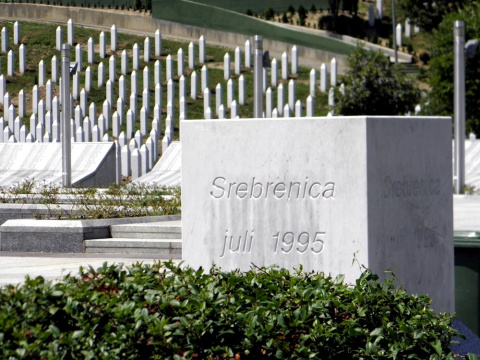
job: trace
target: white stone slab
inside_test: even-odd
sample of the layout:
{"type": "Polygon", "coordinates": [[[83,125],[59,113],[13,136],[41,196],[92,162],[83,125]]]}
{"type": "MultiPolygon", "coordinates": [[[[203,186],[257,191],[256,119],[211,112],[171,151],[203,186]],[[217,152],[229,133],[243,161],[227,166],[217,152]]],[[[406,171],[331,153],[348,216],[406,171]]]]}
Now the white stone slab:
{"type": "Polygon", "coordinates": [[[344,274],[347,282],[353,282],[361,272],[360,263],[382,276],[384,270],[392,269],[409,292],[427,294],[433,298],[435,311],[454,311],[454,289],[452,207],[451,118],[388,117],[338,117],[331,118],[220,120],[183,121],[181,125],[182,141],[182,184],[183,258],[188,265],[210,267],[214,262],[224,270],[249,269],[252,263],[261,266],[277,265],[291,269],[302,265],[305,271],[322,271],[333,275],[344,274]],[[355,257],[358,263],[351,265],[355,257]]]}
{"type": "Polygon", "coordinates": [[[140,184],[145,184],[161,186],[181,186],[181,144],[177,141],[172,141],[160,159],[150,172],[133,181],[133,183],[140,184]]]}
{"type": "MultiPolygon", "coordinates": [[[[0,187],[9,187],[27,179],[56,184],[60,184],[62,180],[62,152],[60,143],[0,143],[0,187]]],[[[80,184],[86,186],[108,185],[115,182],[115,149],[112,143],[72,143],[72,184],[80,184]]]]}

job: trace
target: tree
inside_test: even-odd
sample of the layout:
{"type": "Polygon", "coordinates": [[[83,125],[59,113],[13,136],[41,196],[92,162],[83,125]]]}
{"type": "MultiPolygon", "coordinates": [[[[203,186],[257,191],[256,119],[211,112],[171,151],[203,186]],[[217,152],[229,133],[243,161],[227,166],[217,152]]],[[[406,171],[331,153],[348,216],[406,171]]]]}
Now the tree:
{"type": "Polygon", "coordinates": [[[273,19],[273,18],[275,14],[274,9],[270,7],[271,8],[266,9],[264,13],[265,19],[265,20],[269,20],[273,19]]]}
{"type": "Polygon", "coordinates": [[[359,45],[356,50],[349,55],[348,60],[348,70],[341,80],[345,86],[345,91],[343,95],[339,90],[336,94],[336,103],[334,109],[335,114],[348,115],[402,115],[414,109],[420,97],[420,92],[411,79],[408,78],[398,70],[398,66],[392,65],[382,52],[378,51],[370,51],[359,45]]]}
{"type": "MultiPolygon", "coordinates": [[[[436,31],[434,31],[429,42],[430,44],[431,59],[429,63],[430,68],[428,72],[429,77],[428,82],[431,88],[428,98],[428,106],[425,106],[424,113],[431,115],[453,115],[454,78],[453,39],[453,25],[455,20],[461,20],[465,22],[465,40],[474,39],[480,39],[480,21],[478,14],[480,11],[480,4],[475,2],[467,5],[457,13],[451,13],[446,15],[436,31]]],[[[478,95],[480,92],[480,57],[478,54],[472,59],[466,59],[465,78],[466,128],[467,132],[473,132],[480,135],[480,99],[478,95]]]]}
{"type": "Polygon", "coordinates": [[[328,2],[331,14],[335,17],[338,15],[338,10],[339,12],[341,0],[328,0],[328,2]]]}
{"type": "Polygon", "coordinates": [[[291,5],[289,5],[288,9],[287,9],[291,16],[295,15],[295,8],[291,5]]]}
{"type": "Polygon", "coordinates": [[[298,12],[299,20],[301,26],[304,26],[305,24],[305,20],[307,17],[307,12],[303,5],[299,5],[297,12],[298,12]]]}
{"type": "Polygon", "coordinates": [[[410,18],[412,22],[429,32],[437,28],[445,15],[449,13],[458,11],[458,9],[462,7],[464,0],[424,0],[420,1],[416,0],[397,0],[400,11],[403,13],[405,18],[410,18]]]}

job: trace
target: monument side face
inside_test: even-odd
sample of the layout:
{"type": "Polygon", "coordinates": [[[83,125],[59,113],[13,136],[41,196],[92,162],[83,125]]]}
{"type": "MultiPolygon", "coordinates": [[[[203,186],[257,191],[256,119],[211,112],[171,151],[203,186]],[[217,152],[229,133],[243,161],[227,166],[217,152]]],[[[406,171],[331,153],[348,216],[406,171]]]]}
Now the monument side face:
{"type": "Polygon", "coordinates": [[[401,282],[404,288],[411,293],[430,295],[433,300],[433,308],[438,311],[454,312],[454,292],[453,197],[451,148],[452,134],[451,118],[426,118],[404,117],[402,118],[368,118],[367,122],[369,225],[369,267],[381,276],[386,269],[391,269],[401,282]]]}
{"type": "MultiPolygon", "coordinates": [[[[302,267],[308,271],[322,271],[333,275],[344,274],[347,282],[354,282],[361,271],[359,263],[379,272],[401,266],[406,272],[399,273],[402,281],[410,266],[406,260],[419,264],[414,271],[433,274],[445,265],[444,273],[453,273],[453,249],[451,197],[451,160],[445,162],[445,167],[435,166],[444,160],[444,151],[439,152],[440,146],[431,146],[430,139],[441,138],[441,144],[448,136],[445,125],[436,130],[436,124],[451,124],[446,118],[433,122],[423,119],[351,117],[324,118],[182,121],[182,216],[183,258],[187,265],[209,267],[215,263],[224,270],[247,270],[254,264],[258,266],[276,265],[290,269],[302,267]],[[394,180],[401,176],[414,176],[419,171],[429,179],[442,179],[441,194],[433,206],[443,208],[435,224],[445,223],[441,259],[435,269],[426,269],[421,265],[427,250],[404,252],[403,261],[397,260],[396,245],[388,248],[390,233],[404,228],[413,229],[418,225],[418,213],[404,208],[412,203],[407,199],[404,203],[381,196],[387,174],[394,180]],[[429,140],[423,143],[415,132],[420,131],[429,140]],[[449,258],[451,244],[452,263],[441,263],[449,258]],[[396,145],[392,147],[388,140],[394,141],[396,145]],[[414,135],[416,140],[405,141],[414,135]],[[351,265],[355,257],[358,264],[351,265]],[[439,153],[443,160],[436,160],[439,153]]],[[[432,294],[431,289],[443,287],[441,283],[429,284],[431,280],[440,280],[429,275],[407,280],[417,282],[420,286],[405,286],[415,291],[432,294]]],[[[420,196],[414,205],[422,214],[428,206],[420,196]]],[[[446,304],[438,310],[451,310],[446,304]]]]}

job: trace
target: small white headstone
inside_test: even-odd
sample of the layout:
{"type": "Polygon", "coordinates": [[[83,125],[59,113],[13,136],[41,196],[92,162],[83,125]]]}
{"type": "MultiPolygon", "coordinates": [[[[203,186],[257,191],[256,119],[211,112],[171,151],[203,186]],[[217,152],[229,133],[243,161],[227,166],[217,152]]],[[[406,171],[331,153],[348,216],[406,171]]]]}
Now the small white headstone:
{"type": "Polygon", "coordinates": [[[320,91],[323,92],[327,92],[328,86],[328,68],[326,64],[324,63],[323,63],[320,68],[320,91]]]}
{"type": "Polygon", "coordinates": [[[62,43],[63,45],[62,34],[62,30],[61,26],[58,26],[56,29],[56,49],[57,51],[61,51],[62,43]]]}
{"type": "Polygon", "coordinates": [[[128,73],[128,54],[126,50],[123,50],[121,56],[121,72],[123,75],[127,75],[128,73]]]}
{"type": "Polygon", "coordinates": [[[112,116],[112,133],[113,137],[119,138],[118,137],[120,133],[120,118],[117,111],[115,111],[112,116]]]}
{"type": "Polygon", "coordinates": [[[131,139],[133,135],[135,117],[132,110],[130,108],[127,112],[126,117],[126,135],[127,139],[131,139]]]}
{"type": "Polygon", "coordinates": [[[316,93],[316,73],[315,69],[311,69],[310,74],[309,81],[310,91],[309,93],[311,97],[315,97],[316,93]]]}
{"type": "Polygon", "coordinates": [[[117,50],[117,28],[115,24],[111,26],[111,51],[113,52],[117,50]]]}
{"type": "Polygon", "coordinates": [[[169,54],[166,59],[166,81],[173,79],[173,59],[170,54],[169,54]]]}
{"type": "Polygon", "coordinates": [[[150,60],[150,38],[148,37],[146,37],[144,41],[144,62],[148,63],[150,60]]]}
{"type": "Polygon", "coordinates": [[[266,92],[265,101],[265,105],[266,111],[265,109],[266,117],[266,118],[270,118],[272,117],[273,103],[273,94],[271,88],[269,87],[266,92]]]}
{"type": "Polygon", "coordinates": [[[236,47],[235,52],[235,74],[238,75],[241,73],[241,51],[240,47],[236,47]]]}
{"type": "Polygon", "coordinates": [[[216,108],[215,107],[217,116],[218,114],[219,106],[223,104],[223,96],[222,85],[219,83],[218,83],[215,90],[216,108]]]}
{"type": "Polygon", "coordinates": [[[285,97],[283,84],[282,83],[278,85],[277,90],[277,108],[279,115],[283,115],[283,111],[285,103],[284,102],[285,97]]]}
{"type": "Polygon", "coordinates": [[[150,74],[149,67],[147,66],[145,66],[143,70],[143,89],[147,89],[148,92],[150,88],[150,74]]]}
{"type": "Polygon", "coordinates": [[[90,66],[88,66],[85,71],[85,90],[87,93],[91,91],[92,89],[92,71],[90,66]]]}
{"type": "Polygon", "coordinates": [[[193,71],[190,78],[191,89],[190,94],[191,99],[195,100],[197,97],[198,88],[197,90],[198,85],[198,82],[197,75],[196,71],[193,71]]]}
{"type": "Polygon", "coordinates": [[[288,55],[285,51],[282,55],[281,63],[282,69],[282,78],[283,80],[287,80],[288,78],[288,55]]]}
{"type": "Polygon", "coordinates": [[[200,64],[204,64],[206,61],[206,43],[205,39],[203,35],[201,35],[199,39],[199,62],[200,64]]]}
{"type": "Polygon", "coordinates": [[[182,48],[180,48],[177,52],[177,73],[178,77],[182,76],[184,73],[184,53],[182,48]]]}
{"type": "Polygon", "coordinates": [[[57,83],[58,81],[58,62],[57,57],[58,56],[54,55],[51,60],[51,78],[52,82],[57,83]]]}
{"type": "Polygon", "coordinates": [[[292,48],[291,53],[292,53],[291,68],[292,74],[296,75],[298,71],[298,51],[296,46],[295,44],[292,48]]]}
{"type": "Polygon", "coordinates": [[[132,56],[133,60],[132,61],[132,65],[134,70],[138,70],[139,68],[139,60],[140,56],[139,51],[139,47],[137,43],[136,42],[133,46],[133,52],[132,56]]]}
{"type": "Polygon", "coordinates": [[[299,118],[303,116],[302,113],[302,104],[300,100],[297,100],[295,104],[295,117],[299,118]]]}
{"type": "Polygon", "coordinates": [[[295,108],[296,96],[296,85],[294,80],[292,79],[291,79],[288,84],[288,104],[291,109],[293,109],[295,108]]]}
{"type": "Polygon", "coordinates": [[[131,175],[131,153],[129,148],[127,145],[123,145],[125,146],[122,146],[121,155],[121,162],[122,176],[123,176],[127,177],[131,175]]]}
{"type": "Polygon", "coordinates": [[[1,52],[3,53],[7,53],[8,51],[8,32],[7,28],[3,27],[1,31],[1,52]]]}
{"type": "Polygon", "coordinates": [[[19,48],[19,70],[20,74],[24,74],[26,70],[27,63],[26,54],[26,48],[24,44],[21,44],[19,48]]]}
{"type": "Polygon", "coordinates": [[[276,59],[274,57],[271,62],[271,86],[276,87],[277,87],[278,83],[278,64],[276,59]]]}
{"type": "Polygon", "coordinates": [[[405,21],[405,36],[408,38],[412,37],[411,36],[411,22],[409,18],[406,18],[405,21]]]}
{"type": "Polygon", "coordinates": [[[15,55],[13,51],[11,50],[8,51],[7,60],[7,75],[10,76],[14,76],[15,66],[15,55]]]}
{"type": "Polygon", "coordinates": [[[193,70],[195,67],[195,56],[196,58],[195,51],[195,47],[193,43],[194,42],[190,42],[188,48],[188,57],[189,69],[193,70]]]}
{"type": "Polygon", "coordinates": [[[232,101],[234,100],[235,88],[234,84],[233,79],[229,79],[227,83],[227,107],[230,108],[231,104],[232,101]]]}
{"type": "Polygon", "coordinates": [[[143,175],[147,174],[150,170],[150,167],[151,159],[149,151],[146,145],[144,143],[140,148],[141,168],[141,174],[143,175]]]}
{"type": "Polygon", "coordinates": [[[100,87],[104,86],[105,82],[105,71],[103,62],[100,62],[99,66],[98,64],[98,87],[100,87]]]}
{"type": "Polygon", "coordinates": [[[67,22],[67,37],[68,45],[69,43],[72,47],[74,44],[74,24],[72,19],[69,19],[67,22]]]}
{"type": "Polygon", "coordinates": [[[201,70],[201,90],[202,92],[206,89],[204,88],[208,88],[209,84],[208,77],[208,68],[204,65],[201,70]]]}
{"type": "Polygon", "coordinates": [[[230,77],[230,57],[229,53],[226,53],[224,56],[224,80],[228,80],[230,77]]]}
{"type": "Polygon", "coordinates": [[[19,92],[18,97],[18,115],[21,119],[22,118],[26,116],[26,97],[25,93],[23,89],[22,88],[19,92]]]}
{"type": "Polygon", "coordinates": [[[252,52],[250,40],[248,38],[245,43],[245,67],[247,68],[251,68],[251,56],[252,52]]]}
{"type": "Polygon", "coordinates": [[[239,102],[238,100],[239,105],[245,105],[246,90],[245,85],[245,79],[243,75],[240,75],[239,80],[239,86],[238,84],[239,92],[238,96],[239,102]]]}
{"type": "Polygon", "coordinates": [[[156,60],[154,66],[154,85],[161,84],[162,74],[162,69],[161,62],[158,60],[156,60]]]}
{"type": "Polygon", "coordinates": [[[157,29],[155,33],[155,55],[156,57],[160,57],[161,56],[162,46],[162,41],[161,34],[160,30],[157,29]]]}
{"type": "Polygon", "coordinates": [[[104,59],[106,56],[106,40],[105,33],[102,31],[99,36],[99,55],[101,59],[104,59]]]}
{"type": "Polygon", "coordinates": [[[132,180],[138,179],[142,174],[142,156],[138,150],[139,149],[134,149],[132,152],[132,180]]]}
{"type": "Polygon", "coordinates": [[[402,45],[402,41],[403,29],[402,24],[397,24],[396,29],[396,45],[399,47],[403,46],[402,45]]]}
{"type": "Polygon", "coordinates": [[[132,70],[131,75],[131,95],[132,93],[137,94],[138,92],[138,83],[137,72],[136,70],[132,70]]]}
{"type": "Polygon", "coordinates": [[[306,116],[309,117],[313,117],[314,115],[314,103],[313,98],[312,96],[308,96],[306,102],[306,116]]]}
{"type": "Polygon", "coordinates": [[[109,59],[109,79],[112,83],[115,82],[116,76],[116,60],[114,56],[112,54],[109,59]]]}
{"type": "Polygon", "coordinates": [[[77,65],[77,71],[83,71],[83,53],[82,48],[80,44],[77,44],[75,48],[76,61],[77,65]]]}
{"type": "Polygon", "coordinates": [[[334,87],[337,86],[337,63],[336,58],[332,58],[331,62],[330,63],[330,85],[334,87]]]}
{"type": "Polygon", "coordinates": [[[18,21],[15,21],[13,28],[14,32],[14,45],[19,45],[20,43],[20,23],[19,25],[18,21]]]}
{"type": "Polygon", "coordinates": [[[88,116],[86,116],[83,121],[84,140],[85,142],[89,142],[93,140],[91,138],[92,130],[92,125],[90,120],[88,116]]]}

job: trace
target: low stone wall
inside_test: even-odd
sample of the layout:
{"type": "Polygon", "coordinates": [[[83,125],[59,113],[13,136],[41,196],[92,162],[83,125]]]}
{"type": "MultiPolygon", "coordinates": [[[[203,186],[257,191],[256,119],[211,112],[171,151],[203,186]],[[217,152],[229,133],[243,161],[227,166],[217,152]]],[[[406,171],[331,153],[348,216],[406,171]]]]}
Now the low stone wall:
{"type": "Polygon", "coordinates": [[[90,239],[111,238],[110,229],[111,225],[179,220],[181,215],[172,215],[170,216],[159,216],[130,218],[110,219],[88,220],[43,220],[25,219],[7,220],[0,228],[0,251],[29,252],[84,253],[84,247],[83,241],[90,239]]]}

